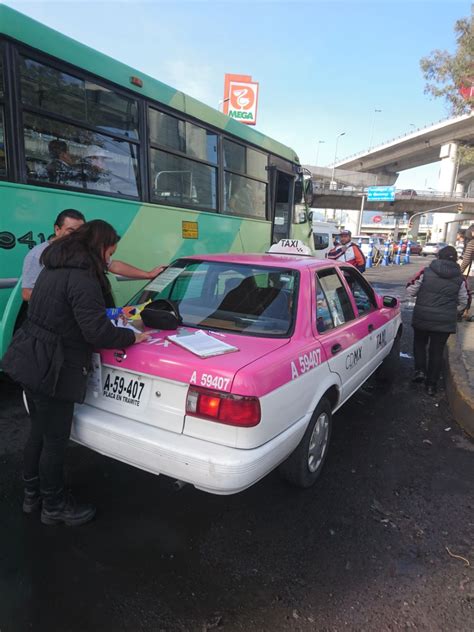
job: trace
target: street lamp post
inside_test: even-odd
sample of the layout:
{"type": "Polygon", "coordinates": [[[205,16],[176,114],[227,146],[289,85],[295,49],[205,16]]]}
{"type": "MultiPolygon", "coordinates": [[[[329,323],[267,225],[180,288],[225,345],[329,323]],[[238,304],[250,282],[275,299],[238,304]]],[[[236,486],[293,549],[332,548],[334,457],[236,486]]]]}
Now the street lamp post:
{"type": "Polygon", "coordinates": [[[372,147],[373,136],[374,132],[375,122],[376,113],[379,113],[383,111],[380,109],[374,109],[374,112],[372,122],[370,139],[368,151],[370,151],[372,147]]]}
{"type": "Polygon", "coordinates": [[[333,187],[333,185],[335,173],[335,166],[337,159],[337,153],[339,138],[345,135],[345,132],[341,132],[343,133],[338,134],[336,138],[335,150],[333,166],[332,171],[330,186],[331,190],[333,187]]]}
{"type": "Polygon", "coordinates": [[[217,110],[221,112],[223,112],[223,107],[226,102],[230,101],[230,98],[223,98],[225,99],[220,99],[218,102],[217,110]]]}
{"type": "Polygon", "coordinates": [[[316,156],[316,161],[315,166],[319,165],[318,164],[319,156],[320,145],[325,143],[325,141],[323,140],[318,140],[316,156]]]}

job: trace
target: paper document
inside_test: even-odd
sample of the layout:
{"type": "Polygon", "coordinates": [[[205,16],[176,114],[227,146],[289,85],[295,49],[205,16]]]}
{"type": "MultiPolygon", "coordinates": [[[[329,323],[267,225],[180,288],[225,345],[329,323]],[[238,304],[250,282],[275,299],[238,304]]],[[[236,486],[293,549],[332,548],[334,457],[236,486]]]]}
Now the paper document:
{"type": "Polygon", "coordinates": [[[111,322],[115,327],[120,328],[125,328],[130,330],[134,332],[135,333],[143,333],[143,332],[135,327],[131,324],[127,322],[125,322],[120,319],[116,320],[118,321],[111,320],[111,322]]]}
{"type": "Polygon", "coordinates": [[[151,292],[161,292],[165,287],[171,283],[183,272],[183,268],[169,267],[164,271],[160,274],[145,287],[145,290],[151,292]]]}
{"type": "Polygon", "coordinates": [[[240,350],[238,348],[213,337],[201,330],[188,334],[182,333],[168,336],[168,340],[169,340],[179,345],[193,353],[203,358],[240,350]]]}

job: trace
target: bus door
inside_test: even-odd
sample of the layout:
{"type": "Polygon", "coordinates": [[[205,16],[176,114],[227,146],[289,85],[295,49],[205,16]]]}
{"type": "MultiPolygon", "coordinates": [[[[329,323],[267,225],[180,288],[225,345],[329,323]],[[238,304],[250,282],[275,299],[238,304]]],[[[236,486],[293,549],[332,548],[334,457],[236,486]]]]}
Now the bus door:
{"type": "Polygon", "coordinates": [[[272,220],[272,244],[276,243],[281,239],[289,238],[291,233],[292,217],[294,202],[295,175],[284,172],[274,168],[272,175],[272,200],[271,204],[272,220]]]}

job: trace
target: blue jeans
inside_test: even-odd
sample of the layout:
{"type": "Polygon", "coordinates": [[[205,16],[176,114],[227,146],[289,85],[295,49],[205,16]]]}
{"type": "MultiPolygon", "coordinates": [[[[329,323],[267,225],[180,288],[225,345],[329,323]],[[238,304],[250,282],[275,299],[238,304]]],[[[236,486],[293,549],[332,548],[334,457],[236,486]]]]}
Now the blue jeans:
{"type": "Polygon", "coordinates": [[[74,408],[74,404],[39,394],[27,393],[27,399],[31,422],[30,433],[24,449],[24,470],[23,474],[25,481],[32,481],[39,478],[39,485],[46,505],[53,507],[63,500],[65,483],[64,470],[65,454],[70,434],[74,408]]]}

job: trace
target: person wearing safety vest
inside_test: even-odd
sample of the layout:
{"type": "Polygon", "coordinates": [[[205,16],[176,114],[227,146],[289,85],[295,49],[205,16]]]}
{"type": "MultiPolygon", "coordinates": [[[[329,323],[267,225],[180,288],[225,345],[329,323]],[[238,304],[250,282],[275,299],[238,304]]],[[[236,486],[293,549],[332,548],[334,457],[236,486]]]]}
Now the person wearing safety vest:
{"type": "Polygon", "coordinates": [[[351,241],[351,231],[347,230],[343,230],[340,232],[339,239],[340,243],[337,245],[327,253],[327,258],[341,262],[345,262],[354,265],[360,272],[364,272],[366,267],[366,262],[365,257],[359,246],[351,241]]]}

